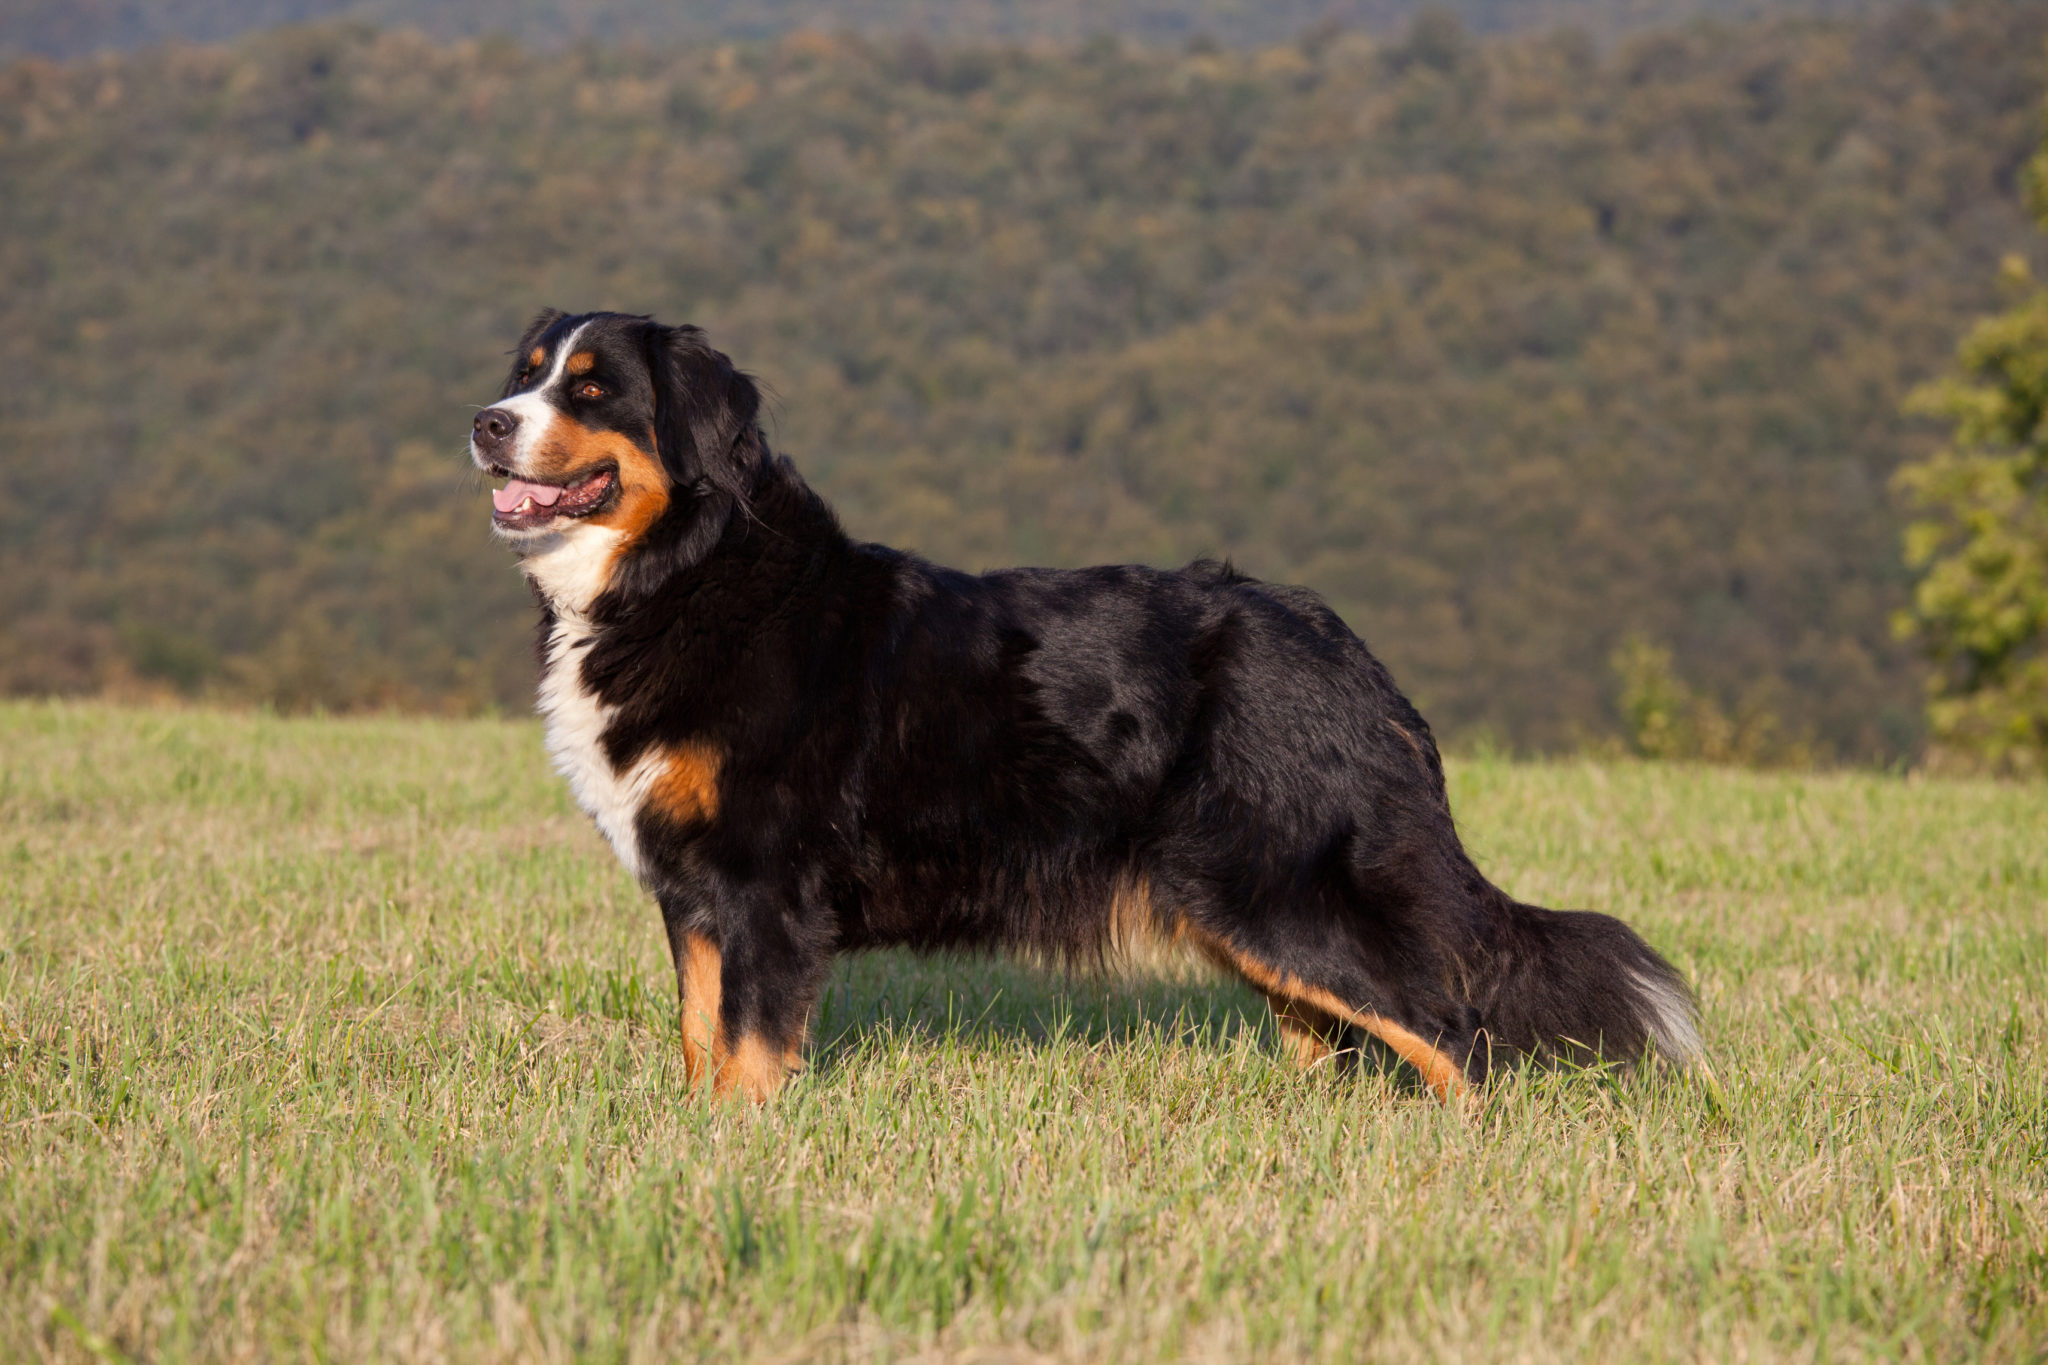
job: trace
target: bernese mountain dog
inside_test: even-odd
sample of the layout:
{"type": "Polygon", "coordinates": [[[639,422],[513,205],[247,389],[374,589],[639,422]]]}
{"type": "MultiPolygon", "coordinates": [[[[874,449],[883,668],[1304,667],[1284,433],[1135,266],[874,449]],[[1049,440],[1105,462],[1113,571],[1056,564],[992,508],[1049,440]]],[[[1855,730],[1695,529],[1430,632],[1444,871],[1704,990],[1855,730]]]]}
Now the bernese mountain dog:
{"type": "Polygon", "coordinates": [[[551,757],[618,857],[659,903],[678,979],[682,1051],[691,1080],[763,1100],[800,1064],[811,1010],[834,954],[868,948],[1011,949],[1073,964],[1098,962],[1141,938],[1186,944],[1264,994],[1289,1055],[1306,1066],[1376,1039],[1447,1099],[1508,1058],[1700,1061],[1691,994],[1678,972],[1616,918],[1521,904],[1486,880],[1460,845],[1432,732],[1369,650],[1311,590],[1256,581],[1222,563],[962,572],[847,536],[827,505],[763,438],[758,387],[695,329],[622,314],[548,312],[523,335],[501,397],[473,419],[473,462],[494,479],[494,532],[515,551],[539,601],[540,711],[551,757]]]}

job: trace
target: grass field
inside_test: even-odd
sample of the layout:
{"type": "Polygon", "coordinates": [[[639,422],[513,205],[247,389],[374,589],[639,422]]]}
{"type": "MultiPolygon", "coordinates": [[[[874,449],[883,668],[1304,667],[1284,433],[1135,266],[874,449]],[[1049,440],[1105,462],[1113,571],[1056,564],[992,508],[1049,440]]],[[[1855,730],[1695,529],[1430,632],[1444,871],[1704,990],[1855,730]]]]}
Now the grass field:
{"type": "Polygon", "coordinates": [[[2048,787],[1468,758],[1453,765],[1454,802],[1483,867],[1521,897],[1622,913],[1697,979],[1726,1108],[1680,1082],[1587,1074],[1514,1076],[1465,1110],[1444,1109],[1389,1076],[1296,1076],[1280,1061],[1254,998],[1187,969],[1070,985],[1017,965],[878,958],[843,965],[822,1007],[808,1072],[765,1111],[708,1103],[683,1087],[659,917],[569,806],[529,723],[311,720],[22,703],[0,707],[0,1359],[944,1359],[2043,1360],[2048,1339],[2048,787]]]}

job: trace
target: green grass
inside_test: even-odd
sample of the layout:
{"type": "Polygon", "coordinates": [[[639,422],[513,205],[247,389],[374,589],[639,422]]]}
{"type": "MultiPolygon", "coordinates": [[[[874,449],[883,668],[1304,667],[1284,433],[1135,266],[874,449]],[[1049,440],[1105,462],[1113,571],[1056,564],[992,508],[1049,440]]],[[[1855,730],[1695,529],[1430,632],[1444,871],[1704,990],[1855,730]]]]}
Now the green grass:
{"type": "Polygon", "coordinates": [[[841,965],[822,1008],[808,1072],[765,1111],[709,1103],[683,1087],[669,968],[655,912],[569,806],[529,723],[275,718],[17,703],[0,707],[0,1349],[7,1359],[1320,1359],[2043,1359],[2048,1302],[2048,787],[1475,758],[1453,764],[1454,801],[1482,867],[1523,898],[1621,913],[1697,978],[1726,1109],[1681,1082],[1587,1074],[1514,1076],[1467,1111],[1445,1110],[1386,1075],[1298,1077],[1280,1061],[1254,998],[1192,972],[1070,984],[1019,965],[874,957],[841,965]]]}

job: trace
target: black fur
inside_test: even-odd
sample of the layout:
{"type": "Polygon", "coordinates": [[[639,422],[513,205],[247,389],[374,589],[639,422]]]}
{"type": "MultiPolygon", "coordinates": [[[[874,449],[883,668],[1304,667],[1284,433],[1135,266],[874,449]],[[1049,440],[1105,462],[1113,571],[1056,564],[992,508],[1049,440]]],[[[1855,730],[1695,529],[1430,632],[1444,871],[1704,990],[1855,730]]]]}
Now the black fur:
{"type": "Polygon", "coordinates": [[[545,315],[520,344],[526,349],[583,324],[620,396],[601,421],[655,447],[674,489],[664,514],[619,558],[608,588],[592,602],[580,681],[612,710],[603,748],[620,772],[660,746],[698,746],[720,754],[715,815],[678,819],[650,805],[637,818],[642,874],[671,928],[715,941],[722,964],[721,1032],[795,1047],[833,953],[875,947],[1022,949],[1082,962],[1107,952],[1118,890],[1147,885],[1156,931],[1186,930],[1431,1040],[1476,1079],[1494,1047],[1534,1056],[1691,1057],[1690,1001],[1678,974],[1617,919],[1522,905],[1487,881],[1460,846],[1431,730],[1369,651],[1312,591],[1257,582],[1224,564],[964,573],[849,536],[788,460],[772,456],[758,424],[757,389],[695,330],[613,315],[545,315]]]}

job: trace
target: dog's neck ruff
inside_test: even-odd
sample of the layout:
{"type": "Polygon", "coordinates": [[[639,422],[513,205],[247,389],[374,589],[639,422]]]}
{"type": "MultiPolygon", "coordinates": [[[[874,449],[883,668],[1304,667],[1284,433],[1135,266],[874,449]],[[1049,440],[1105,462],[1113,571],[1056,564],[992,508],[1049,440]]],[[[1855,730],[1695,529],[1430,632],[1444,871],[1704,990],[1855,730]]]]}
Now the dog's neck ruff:
{"type": "Polygon", "coordinates": [[[621,549],[622,533],[609,527],[577,523],[551,534],[521,554],[520,569],[557,616],[588,629],[590,609],[609,585],[613,566],[621,549]]]}

